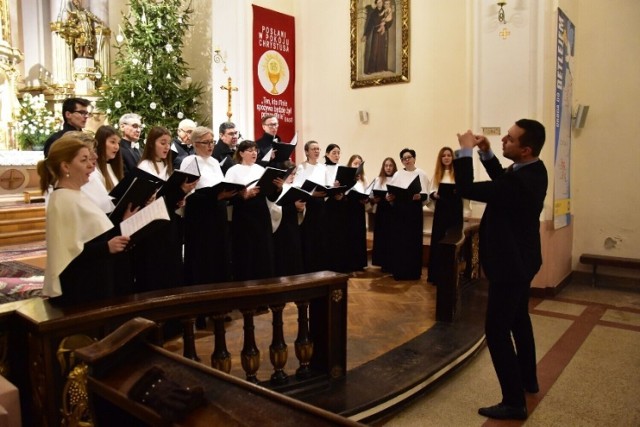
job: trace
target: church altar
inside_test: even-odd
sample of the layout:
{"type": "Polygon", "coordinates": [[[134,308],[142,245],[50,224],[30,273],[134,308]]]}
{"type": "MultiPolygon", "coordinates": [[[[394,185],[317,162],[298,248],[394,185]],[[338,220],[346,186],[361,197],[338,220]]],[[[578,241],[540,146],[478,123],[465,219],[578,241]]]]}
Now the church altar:
{"type": "Polygon", "coordinates": [[[39,161],[44,159],[44,155],[42,151],[26,151],[9,150],[5,151],[0,151],[0,195],[23,193],[24,191],[35,190],[39,188],[39,177],[36,170],[36,166],[39,161]]]}

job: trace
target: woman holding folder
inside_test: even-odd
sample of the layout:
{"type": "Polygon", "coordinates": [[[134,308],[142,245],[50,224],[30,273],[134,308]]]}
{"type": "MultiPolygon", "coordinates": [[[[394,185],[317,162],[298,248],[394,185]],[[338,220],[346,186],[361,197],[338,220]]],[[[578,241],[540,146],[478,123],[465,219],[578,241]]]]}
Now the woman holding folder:
{"type": "Polygon", "coordinates": [[[393,227],[391,206],[390,202],[386,199],[387,187],[387,183],[397,171],[397,165],[393,158],[387,157],[383,162],[378,176],[375,181],[372,192],[374,196],[370,199],[374,206],[374,213],[375,211],[372,257],[372,265],[380,266],[383,273],[390,271],[391,255],[393,251],[392,241],[393,233],[392,229],[393,227]]]}
{"type": "MultiPolygon", "coordinates": [[[[348,229],[350,225],[347,221],[348,209],[347,201],[343,191],[326,198],[325,202],[326,220],[327,227],[324,229],[328,239],[328,263],[327,268],[331,270],[346,273],[351,271],[350,266],[351,265],[350,258],[354,255],[349,252],[348,229]]],[[[341,150],[338,145],[332,143],[327,146],[325,156],[325,162],[327,171],[325,185],[332,187],[336,187],[350,184],[345,182],[339,182],[337,179],[341,150]]]]}
{"type": "Polygon", "coordinates": [[[400,158],[405,169],[397,171],[392,179],[387,185],[387,199],[392,205],[392,215],[394,227],[391,264],[391,271],[395,280],[417,280],[421,278],[423,243],[423,214],[422,207],[428,198],[429,181],[424,171],[416,167],[416,153],[413,149],[405,148],[400,153],[400,158]]]}
{"type": "MultiPolygon", "coordinates": [[[[295,178],[295,170],[287,178],[283,186],[282,194],[276,203],[269,202],[273,235],[275,258],[274,263],[276,276],[286,276],[300,274],[304,272],[300,226],[304,217],[306,199],[300,198],[307,195],[302,192],[300,196],[293,197],[292,194],[298,194],[292,185],[295,178]]],[[[292,162],[287,161],[282,165],[288,169],[294,166],[292,162]]]]}
{"type": "MultiPolygon", "coordinates": [[[[235,156],[237,164],[228,169],[224,180],[245,186],[231,201],[233,210],[231,227],[232,239],[232,261],[234,280],[247,280],[274,277],[274,252],[270,214],[265,195],[261,191],[260,187],[251,184],[261,178],[265,169],[256,163],[258,151],[255,141],[245,140],[238,145],[235,156]]],[[[274,201],[282,188],[283,180],[279,179],[274,183],[280,189],[273,198],[274,201]]]]}
{"type": "MultiPolygon", "coordinates": [[[[301,235],[304,269],[305,273],[323,270],[327,268],[327,247],[325,205],[324,199],[326,192],[319,190],[312,190],[312,196],[307,202],[304,219],[300,231],[301,235]]],[[[308,141],[304,147],[306,161],[297,166],[294,186],[302,187],[306,181],[325,186],[326,178],[326,165],[319,162],[321,152],[320,145],[315,141],[308,141]]]]}
{"type": "Polygon", "coordinates": [[[197,162],[200,173],[200,178],[196,185],[195,191],[186,197],[184,217],[184,248],[185,284],[219,283],[232,280],[231,261],[231,233],[227,216],[228,200],[237,194],[235,190],[224,190],[220,183],[225,179],[219,163],[212,155],[215,142],[212,129],[200,126],[192,130],[191,141],[195,149],[195,154],[188,156],[181,162],[180,170],[188,169],[192,162],[197,162]]]}
{"type": "Polygon", "coordinates": [[[156,232],[136,244],[134,250],[135,286],[136,292],[140,292],[177,287],[183,285],[182,245],[183,241],[182,219],[176,211],[183,203],[184,196],[195,188],[196,182],[190,183],[185,181],[179,186],[167,188],[166,183],[173,171],[170,149],[172,138],[170,133],[166,128],[155,126],[149,131],[144,150],[138,168],[164,181],[165,185],[160,190],[163,194],[170,220],[167,224],[163,224],[156,232]]]}
{"type": "Polygon", "coordinates": [[[72,305],[95,301],[113,296],[115,287],[113,260],[115,254],[123,252],[129,243],[129,237],[119,235],[119,229],[113,225],[105,213],[92,203],[84,193],[80,191],[82,186],[86,184],[95,167],[90,150],[81,140],[72,136],[65,135],[53,144],[46,159],[38,163],[37,170],[40,177],[40,188],[44,193],[52,184],[55,188],[49,199],[46,222],[47,260],[43,290],[43,295],[50,297],[52,303],[63,305],[72,305]]]}
{"type": "MultiPolygon", "coordinates": [[[[119,152],[119,145],[120,137],[116,130],[109,126],[102,126],[96,131],[95,138],[91,138],[95,144],[96,162],[96,167],[94,171],[91,175],[88,183],[82,187],[82,191],[97,204],[104,212],[108,214],[112,212],[115,206],[112,197],[108,194],[123,177],[123,165],[121,156],[119,152]]],[[[84,138],[89,137],[85,133],[84,138]]]]}
{"type": "MultiPolygon", "coordinates": [[[[363,171],[362,174],[356,176],[356,181],[354,186],[346,193],[347,209],[347,235],[349,271],[362,271],[368,264],[367,248],[366,211],[369,201],[369,196],[364,193],[368,190],[368,184],[363,171]]],[[[353,168],[359,168],[364,162],[360,155],[356,154],[350,157],[347,166],[353,168]]]]}
{"type": "Polygon", "coordinates": [[[436,284],[440,273],[438,269],[441,264],[441,260],[440,249],[438,243],[445,235],[447,230],[452,227],[461,227],[463,223],[463,204],[462,199],[455,190],[455,176],[453,168],[453,162],[454,154],[452,149],[448,147],[443,147],[439,151],[431,187],[429,191],[430,198],[435,205],[430,245],[427,282],[436,284]]]}

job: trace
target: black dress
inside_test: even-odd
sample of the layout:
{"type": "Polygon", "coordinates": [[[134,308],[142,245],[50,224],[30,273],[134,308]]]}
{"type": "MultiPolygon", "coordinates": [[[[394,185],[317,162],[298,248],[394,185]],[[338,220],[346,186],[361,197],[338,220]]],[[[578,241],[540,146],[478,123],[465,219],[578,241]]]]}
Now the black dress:
{"type": "Polygon", "coordinates": [[[52,302],[58,305],[65,306],[85,303],[102,300],[115,296],[115,281],[114,256],[109,252],[108,241],[117,234],[113,229],[84,244],[83,250],[63,271],[60,275],[60,281],[62,289],[62,295],[51,299],[52,302]]]}
{"type": "Polygon", "coordinates": [[[441,249],[438,242],[444,238],[447,230],[453,227],[461,227],[463,223],[463,208],[462,199],[455,190],[455,184],[440,184],[438,191],[439,199],[436,201],[431,234],[431,240],[429,252],[428,275],[427,281],[437,283],[442,274],[439,269],[441,265],[441,249]]]}
{"type": "Polygon", "coordinates": [[[231,267],[231,237],[229,224],[227,218],[227,202],[217,200],[217,195],[197,190],[193,194],[189,195],[186,200],[184,221],[185,229],[185,284],[219,283],[232,280],[231,267]]]}
{"type": "Polygon", "coordinates": [[[423,171],[418,168],[411,172],[399,171],[395,174],[405,174],[410,173],[420,177],[422,191],[420,200],[409,200],[405,201],[396,199],[392,204],[393,238],[391,264],[391,271],[395,280],[417,280],[421,277],[423,250],[423,202],[427,200],[428,180],[423,171]]]}
{"type": "Polygon", "coordinates": [[[165,194],[164,200],[171,220],[157,226],[153,233],[148,234],[135,243],[133,251],[133,259],[135,275],[135,292],[141,292],[178,287],[184,285],[182,249],[184,233],[182,217],[176,213],[178,203],[185,195],[179,187],[165,194]]]}
{"type": "MultiPolygon", "coordinates": [[[[348,264],[348,271],[354,271],[362,270],[368,265],[366,234],[366,219],[365,206],[355,194],[350,193],[346,195],[347,201],[347,216],[346,220],[347,226],[347,230],[348,264]]],[[[363,192],[363,189],[358,190],[363,192]]]]}
{"type": "Polygon", "coordinates": [[[300,226],[298,223],[298,211],[294,203],[282,206],[282,217],[279,225],[277,229],[273,234],[275,257],[275,276],[284,276],[300,274],[304,272],[300,226]]]}
{"type": "MultiPolygon", "coordinates": [[[[265,196],[259,194],[246,200],[240,196],[234,197],[231,201],[233,209],[231,226],[233,278],[237,281],[274,277],[274,252],[271,219],[265,196]]],[[[250,167],[243,165],[235,165],[227,171],[227,178],[234,182],[249,182],[261,176],[263,168],[255,164],[250,167]]]]}
{"type": "MultiPolygon", "coordinates": [[[[383,272],[391,271],[391,259],[393,251],[393,212],[390,203],[384,198],[380,198],[375,208],[372,259],[372,265],[380,266],[383,272]]],[[[383,188],[373,188],[377,190],[386,190],[386,186],[383,188]]]]}

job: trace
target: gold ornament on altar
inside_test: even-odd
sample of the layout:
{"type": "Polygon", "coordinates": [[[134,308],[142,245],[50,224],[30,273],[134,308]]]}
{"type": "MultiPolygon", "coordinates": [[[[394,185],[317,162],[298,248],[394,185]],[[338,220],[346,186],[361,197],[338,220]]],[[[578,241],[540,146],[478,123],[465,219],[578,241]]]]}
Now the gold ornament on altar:
{"type": "Polygon", "coordinates": [[[106,28],[100,19],[82,5],[82,0],[73,0],[68,3],[66,10],[66,19],[55,22],[51,25],[53,31],[57,32],[68,44],[72,46],[77,57],[84,58],[93,58],[96,52],[98,45],[96,34],[102,34],[102,30],[106,28]]]}

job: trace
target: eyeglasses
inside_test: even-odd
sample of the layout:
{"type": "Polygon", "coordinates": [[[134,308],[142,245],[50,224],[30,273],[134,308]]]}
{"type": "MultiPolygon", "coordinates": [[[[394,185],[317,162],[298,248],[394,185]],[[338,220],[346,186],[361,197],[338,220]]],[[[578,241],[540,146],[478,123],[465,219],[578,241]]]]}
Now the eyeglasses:
{"type": "Polygon", "coordinates": [[[234,132],[227,132],[223,135],[225,136],[229,136],[234,137],[238,135],[238,132],[236,131],[234,132]]]}
{"type": "Polygon", "coordinates": [[[405,156],[400,159],[404,162],[405,161],[407,161],[413,158],[413,156],[405,156]]]}
{"type": "Polygon", "coordinates": [[[265,126],[270,127],[278,127],[279,125],[279,123],[266,123],[265,126]]]}
{"type": "Polygon", "coordinates": [[[135,124],[128,124],[126,125],[130,126],[135,129],[140,129],[141,127],[141,125],[137,123],[133,123],[135,124]]]}
{"type": "Polygon", "coordinates": [[[213,140],[210,140],[206,141],[199,141],[195,142],[203,145],[210,145],[208,146],[214,145],[215,142],[213,140]]]}
{"type": "Polygon", "coordinates": [[[73,111],[73,113],[77,113],[84,117],[88,117],[91,113],[89,111],[85,110],[75,110],[77,111],[73,111]]]}
{"type": "Polygon", "coordinates": [[[192,134],[193,130],[188,130],[180,129],[178,130],[184,133],[189,134],[189,135],[192,134]]]}

